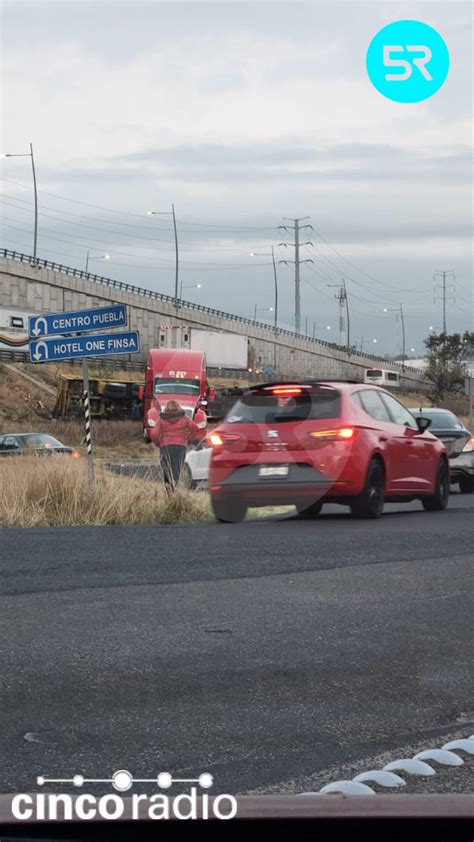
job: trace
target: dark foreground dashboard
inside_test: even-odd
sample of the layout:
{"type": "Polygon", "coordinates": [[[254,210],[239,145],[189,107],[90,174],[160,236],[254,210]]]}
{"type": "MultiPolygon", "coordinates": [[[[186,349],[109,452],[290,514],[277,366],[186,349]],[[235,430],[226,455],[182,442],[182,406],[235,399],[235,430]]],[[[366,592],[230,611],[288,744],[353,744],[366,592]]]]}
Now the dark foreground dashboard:
{"type": "Polygon", "coordinates": [[[473,842],[474,838],[474,795],[428,795],[324,796],[318,795],[239,797],[237,816],[230,820],[163,820],[131,819],[127,807],[119,821],[13,821],[11,810],[12,796],[0,796],[0,842],[18,842],[78,840],[82,842],[103,842],[107,840],[172,840],[180,838],[241,841],[248,832],[256,831],[259,839],[329,841],[335,839],[374,842],[398,842],[413,839],[419,842],[473,842]]]}

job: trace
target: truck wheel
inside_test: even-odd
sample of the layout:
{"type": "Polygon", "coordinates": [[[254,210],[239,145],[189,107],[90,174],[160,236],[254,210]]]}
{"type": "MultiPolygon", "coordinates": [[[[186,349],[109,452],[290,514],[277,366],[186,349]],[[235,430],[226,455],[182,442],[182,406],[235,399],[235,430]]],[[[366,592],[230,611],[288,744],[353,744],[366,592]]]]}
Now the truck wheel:
{"type": "Polygon", "coordinates": [[[449,478],[449,470],[446,461],[442,458],[438,466],[436,482],[434,494],[426,497],[423,497],[421,501],[424,509],[428,511],[441,511],[447,508],[450,487],[449,478]]]}
{"type": "Polygon", "coordinates": [[[385,476],[383,467],[381,463],[378,459],[372,459],[369,465],[365,486],[361,494],[353,500],[350,505],[352,516],[360,518],[378,519],[383,512],[385,495],[385,476]]]}
{"type": "Polygon", "coordinates": [[[243,521],[247,512],[247,505],[238,499],[230,500],[219,500],[211,498],[211,503],[214,515],[219,522],[226,523],[237,523],[243,521]]]}
{"type": "Polygon", "coordinates": [[[459,483],[460,492],[463,494],[470,494],[474,493],[474,478],[470,477],[465,477],[460,480],[459,483]]]}
{"type": "Polygon", "coordinates": [[[319,500],[308,506],[303,504],[296,505],[296,510],[297,510],[299,519],[313,519],[317,517],[320,513],[322,509],[323,504],[323,500],[319,500]]]}

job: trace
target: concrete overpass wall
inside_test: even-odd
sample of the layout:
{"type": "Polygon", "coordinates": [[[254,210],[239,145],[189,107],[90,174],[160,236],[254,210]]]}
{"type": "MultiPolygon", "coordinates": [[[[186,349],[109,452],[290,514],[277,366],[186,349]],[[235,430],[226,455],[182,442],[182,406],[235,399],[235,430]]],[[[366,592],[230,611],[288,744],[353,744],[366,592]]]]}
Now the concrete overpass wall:
{"type": "MultiPolygon", "coordinates": [[[[244,334],[249,338],[250,366],[275,365],[279,377],[315,377],[361,379],[365,367],[397,367],[402,374],[401,366],[394,366],[381,358],[348,351],[329,343],[306,338],[282,329],[275,332],[271,326],[187,302],[178,307],[171,297],[99,276],[45,261],[38,261],[38,265],[32,266],[30,257],[6,250],[0,252],[0,306],[23,309],[35,312],[58,312],[106,305],[110,303],[122,303],[128,305],[130,329],[140,331],[142,343],[142,355],[145,360],[148,349],[159,345],[159,330],[162,325],[178,325],[244,334]]],[[[421,372],[407,369],[403,374],[402,385],[415,390],[424,385],[421,372]]]]}

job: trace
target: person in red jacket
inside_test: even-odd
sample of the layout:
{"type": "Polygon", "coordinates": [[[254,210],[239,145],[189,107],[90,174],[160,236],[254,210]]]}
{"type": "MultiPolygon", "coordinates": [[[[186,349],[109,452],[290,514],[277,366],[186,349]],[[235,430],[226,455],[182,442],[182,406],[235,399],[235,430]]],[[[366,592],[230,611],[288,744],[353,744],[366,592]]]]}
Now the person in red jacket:
{"type": "Polygon", "coordinates": [[[203,437],[206,431],[200,429],[185,413],[177,401],[171,400],[166,404],[165,410],[160,413],[155,425],[150,430],[151,441],[160,449],[160,458],[165,486],[168,491],[174,489],[178,484],[184,463],[188,442],[199,442],[203,437]]]}
{"type": "Polygon", "coordinates": [[[149,432],[152,427],[155,427],[159,419],[159,416],[161,412],[161,406],[159,401],[157,397],[155,396],[152,403],[152,407],[148,410],[146,418],[146,425],[149,432]]]}

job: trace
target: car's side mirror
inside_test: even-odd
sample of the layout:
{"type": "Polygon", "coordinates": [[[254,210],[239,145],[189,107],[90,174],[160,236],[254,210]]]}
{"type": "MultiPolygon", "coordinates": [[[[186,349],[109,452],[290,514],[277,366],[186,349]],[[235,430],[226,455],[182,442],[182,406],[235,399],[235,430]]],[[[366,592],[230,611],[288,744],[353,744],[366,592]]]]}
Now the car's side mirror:
{"type": "Polygon", "coordinates": [[[432,420],[433,419],[422,416],[416,418],[416,421],[419,432],[422,433],[428,429],[432,422],[432,420]]]}

